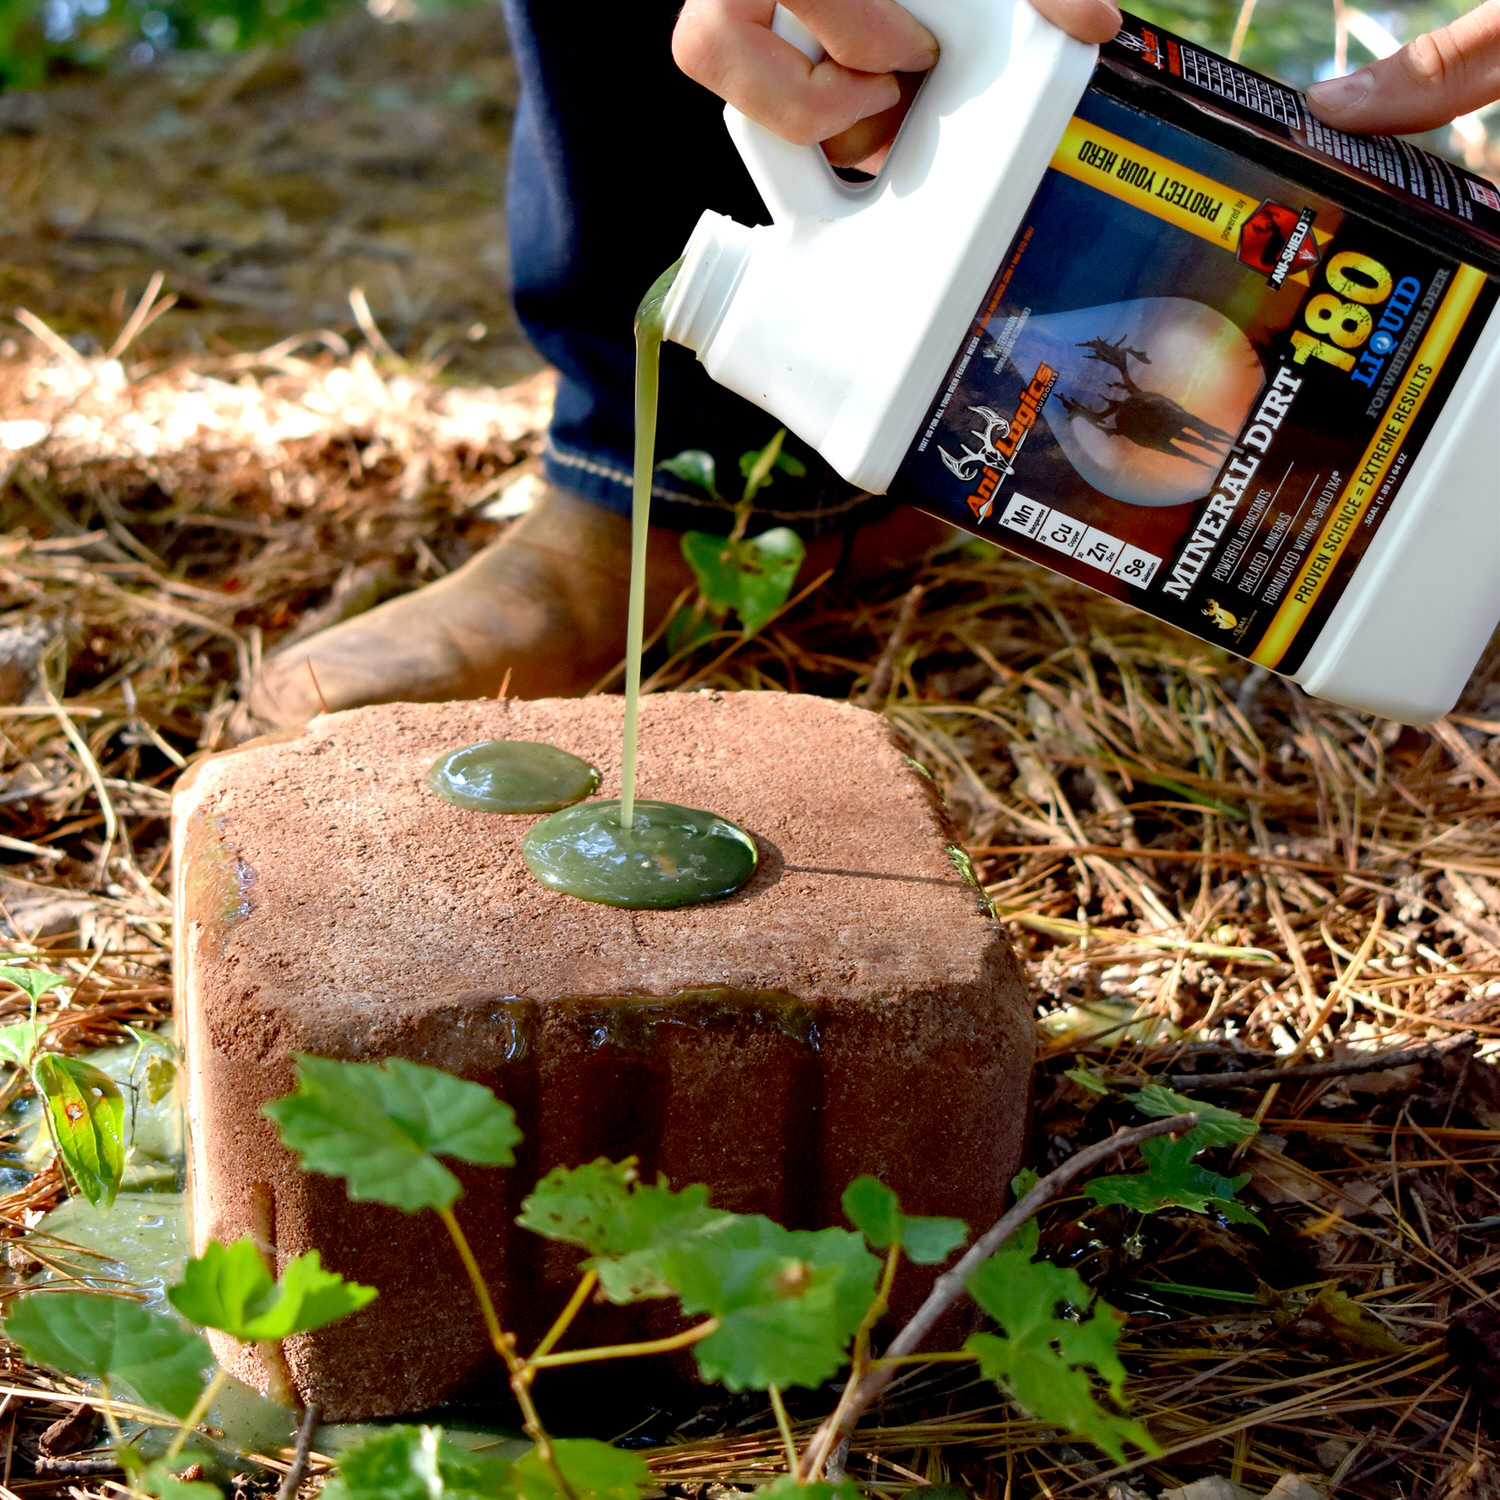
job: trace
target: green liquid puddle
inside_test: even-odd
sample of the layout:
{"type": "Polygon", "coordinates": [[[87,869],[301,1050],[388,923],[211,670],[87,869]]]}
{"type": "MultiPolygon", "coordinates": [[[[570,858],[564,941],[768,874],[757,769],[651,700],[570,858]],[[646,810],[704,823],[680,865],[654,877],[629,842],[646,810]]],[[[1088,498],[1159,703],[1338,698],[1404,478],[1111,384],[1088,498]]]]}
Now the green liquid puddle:
{"type": "Polygon", "coordinates": [[[553,812],[530,832],[523,845],[523,860],[530,872],[548,887],[584,900],[631,909],[675,908],[718,900],[742,887],[756,870],[757,850],[749,834],[712,813],[661,802],[637,802],[636,793],[646,568],[665,299],[681,266],[680,260],[655,282],[640,305],[634,324],[637,350],[632,522],[632,557],[627,619],[626,685],[620,799],[577,805],[597,787],[597,773],[584,762],[552,747],[531,742],[491,741],[454,751],[435,764],[428,776],[429,786],[442,798],[461,807],[500,812],[553,812]]]}
{"type": "Polygon", "coordinates": [[[448,753],[433,765],[427,775],[428,785],[440,798],[460,808],[501,813],[529,813],[552,812],[583,800],[597,790],[600,773],[587,762],[556,747],[539,742],[490,740],[473,744],[448,753]]]}
{"type": "Polygon", "coordinates": [[[521,853],[530,873],[547,886],[585,900],[632,909],[667,909],[699,904],[727,897],[746,883],[756,868],[757,850],[753,840],[740,828],[717,815],[668,803],[642,800],[635,802],[633,826],[625,828],[623,799],[595,802],[568,808],[541,821],[527,836],[521,853]]]}

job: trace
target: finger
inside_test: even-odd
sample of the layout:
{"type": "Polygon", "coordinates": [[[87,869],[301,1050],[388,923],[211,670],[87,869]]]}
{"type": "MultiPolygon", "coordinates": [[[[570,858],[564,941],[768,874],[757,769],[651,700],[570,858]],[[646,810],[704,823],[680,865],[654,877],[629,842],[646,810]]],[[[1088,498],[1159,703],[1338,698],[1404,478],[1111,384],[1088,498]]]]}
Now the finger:
{"type": "Polygon", "coordinates": [[[1352,74],[1313,85],[1307,94],[1317,116],[1331,125],[1352,131],[1398,133],[1434,129],[1500,98],[1500,0],[1488,0],[1446,28],[1421,36],[1395,53],[1352,74]]]}
{"type": "Polygon", "coordinates": [[[936,63],[939,49],[935,37],[894,0],[790,0],[787,6],[821,42],[831,59],[846,68],[865,73],[926,72],[936,63]]]}
{"type": "Polygon", "coordinates": [[[897,75],[902,97],[897,105],[858,122],[847,130],[822,142],[823,151],[834,167],[857,167],[871,173],[878,172],[888,147],[893,140],[909,106],[924,78],[924,74],[905,73],[897,75]]]}
{"type": "Polygon", "coordinates": [[[673,35],[673,57],[682,71],[756,121],[795,144],[810,144],[838,135],[862,119],[897,106],[901,91],[894,74],[853,71],[830,59],[816,65],[769,29],[772,6],[748,4],[741,0],[687,0],[673,35]]]}
{"type": "Polygon", "coordinates": [[[1032,0],[1038,11],[1049,20],[1078,40],[1094,44],[1102,44],[1113,39],[1122,25],[1119,7],[1113,0],[1032,0]]]}

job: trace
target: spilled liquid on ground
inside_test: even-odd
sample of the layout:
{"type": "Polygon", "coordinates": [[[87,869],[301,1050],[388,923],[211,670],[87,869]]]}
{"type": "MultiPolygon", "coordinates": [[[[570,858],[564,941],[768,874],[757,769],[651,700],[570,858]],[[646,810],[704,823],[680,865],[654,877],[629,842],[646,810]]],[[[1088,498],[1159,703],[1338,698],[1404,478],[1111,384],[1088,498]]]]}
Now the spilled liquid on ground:
{"type": "Polygon", "coordinates": [[[534,741],[487,740],[446,753],[429,770],[426,783],[441,799],[465,809],[503,813],[529,813],[552,812],[583,800],[599,788],[599,772],[587,762],[557,747],[534,741]]]}

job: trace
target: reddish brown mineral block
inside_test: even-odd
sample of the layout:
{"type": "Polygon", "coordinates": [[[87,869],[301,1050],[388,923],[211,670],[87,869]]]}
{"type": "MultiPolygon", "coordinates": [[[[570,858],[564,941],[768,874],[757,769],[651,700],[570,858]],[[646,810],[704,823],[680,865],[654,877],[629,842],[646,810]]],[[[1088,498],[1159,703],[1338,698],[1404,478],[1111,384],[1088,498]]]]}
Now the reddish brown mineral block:
{"type": "MultiPolygon", "coordinates": [[[[861,1171],[879,1175],[913,1212],[955,1215],[983,1228],[997,1215],[1022,1149],[1034,1042],[1025,990],[1006,936],[950,858],[951,837],[929,782],[903,757],[883,719],[843,704],[798,695],[717,693],[656,695],[643,702],[640,794],[722,813],[756,837],[760,869],[742,892],[716,904],[674,911],[625,911],[561,896],[530,878],[519,851],[536,818],[458,810],[426,790],[425,772],[445,751],[489,737],[549,741],[596,764],[607,796],[618,793],[621,699],[385,706],[345,712],[201,763],[174,803],[180,1021],[186,1044],[194,1241],[258,1234],[284,1259],[316,1247],[330,1267],[380,1289],[379,1300],[353,1319],[284,1346],[300,1394],[338,1420],[417,1410],[493,1382],[497,1371],[455,1253],[436,1219],[348,1201],[341,1181],[301,1173],[260,1108],[293,1087],[293,1052],[372,1061],[396,1055],[480,1081],[514,1106],[526,1138],[514,1170],[459,1168],[466,1194],[456,1207],[508,1326],[534,1341],[575,1284],[575,1255],[514,1226],[523,1195],[552,1166],[634,1154],[677,1186],[706,1181],[717,1204],[806,1228],[841,1223],[840,1193],[861,1171]]],[[[578,1335],[654,1336],[670,1304],[613,1312],[578,1335]]],[[[259,1353],[219,1343],[234,1373],[265,1386],[259,1353]]]]}

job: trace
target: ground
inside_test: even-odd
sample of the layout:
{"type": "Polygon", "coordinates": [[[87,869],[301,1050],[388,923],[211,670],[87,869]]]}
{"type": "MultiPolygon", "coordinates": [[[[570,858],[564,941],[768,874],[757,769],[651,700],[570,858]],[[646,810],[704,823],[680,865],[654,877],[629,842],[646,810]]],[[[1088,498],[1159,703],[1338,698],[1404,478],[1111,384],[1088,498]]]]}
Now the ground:
{"type": "MultiPolygon", "coordinates": [[[[1043,1170],[1128,1117],[1117,1088],[1158,1077],[1258,1117],[1263,1132],[1232,1164],[1264,1229],[1058,1204],[1044,1220],[1043,1243],[1127,1311],[1133,1406],[1167,1449],[1165,1458],[1118,1475],[1093,1451],[1041,1430],[978,1384],[910,1387],[856,1438],[849,1471],[887,1493],[950,1478],[987,1495],[1152,1497],[1196,1481],[1190,1500],[1263,1495],[1288,1473],[1341,1497],[1499,1495],[1500,1323],[1500,677],[1483,664],[1457,713],[1429,730],[1404,729],[1332,707],[1079,588],[983,547],[961,547],[855,597],[823,584],[747,644],[728,634],[682,658],[654,657],[652,688],[755,686],[849,696],[889,714],[942,785],[981,875],[1030,966],[1043,1040],[1033,1161],[1043,1170]]],[[[0,307],[13,322],[0,352],[0,610],[0,861],[9,959],[68,976],[42,1004],[57,1048],[83,1050],[163,1020],[171,1002],[166,813],[174,778],[196,754],[222,746],[226,716],[261,652],[296,632],[447,571],[509,523],[548,398],[506,306],[501,157],[515,85],[495,17],[479,8],[415,27],[355,17],[283,53],[0,97],[0,307]]],[[[102,1479],[56,1477],[71,1438],[42,1436],[69,1386],[12,1358],[0,1421],[0,1494],[119,1494],[102,1479]]],[[[664,1437],[651,1464],[672,1485],[747,1482],[772,1473],[779,1448],[768,1412],[731,1403],[664,1437]]],[[[0,1200],[12,1288],[35,1273],[25,1235],[64,1187],[52,1165],[0,1200]]],[[[11,986],[0,1013],[23,1016],[26,998],[11,986]]]]}

